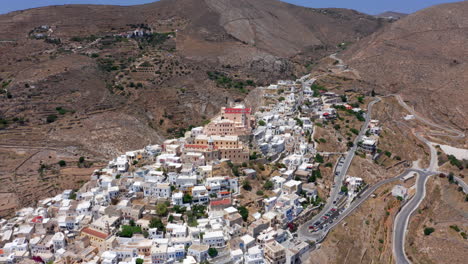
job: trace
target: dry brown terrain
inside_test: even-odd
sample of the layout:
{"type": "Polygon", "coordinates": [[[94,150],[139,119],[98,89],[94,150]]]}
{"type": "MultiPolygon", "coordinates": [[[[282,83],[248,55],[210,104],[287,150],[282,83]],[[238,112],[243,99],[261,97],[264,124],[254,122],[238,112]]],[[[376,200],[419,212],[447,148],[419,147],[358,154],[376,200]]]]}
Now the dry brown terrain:
{"type": "Polygon", "coordinates": [[[28,205],[35,199],[53,194],[65,187],[59,179],[61,174],[69,174],[69,165],[47,172],[57,179],[57,184],[43,184],[38,173],[40,161],[56,166],[57,162],[71,156],[74,163],[82,155],[96,163],[113,157],[122,151],[140,148],[148,144],[160,142],[165,136],[180,136],[191,125],[199,125],[218,112],[219,108],[231,102],[242,100],[254,86],[285,78],[290,79],[302,74],[312,62],[338,49],[337,45],[342,42],[353,42],[376,31],[388,22],[352,10],[304,8],[276,1],[258,0],[164,0],[150,4],[124,7],[115,6],[73,5],[45,7],[14,12],[0,16],[0,116],[1,180],[5,182],[0,193],[16,203],[8,203],[9,208],[28,205]],[[158,33],[155,38],[131,39],[116,37],[139,27],[149,28],[158,33]],[[31,181],[20,181],[15,170],[19,163],[29,170],[26,177],[31,181]],[[33,195],[29,192],[15,192],[23,186],[29,190],[48,188],[33,195]],[[221,73],[217,77],[209,76],[206,72],[221,73]],[[50,30],[39,28],[44,25],[50,26],[50,30]],[[23,150],[21,155],[11,154],[23,150]],[[51,150],[56,153],[48,158],[51,150]],[[38,161],[29,158],[34,155],[38,161]]]}
{"type": "Polygon", "coordinates": [[[462,129],[467,129],[467,103],[468,65],[466,59],[468,48],[466,44],[466,38],[468,31],[468,20],[466,14],[468,10],[468,1],[434,6],[407,16],[391,24],[360,42],[348,50],[343,55],[345,61],[358,71],[363,79],[380,87],[376,90],[383,94],[400,93],[419,113],[440,123],[444,123],[462,129]]]}
{"type": "Polygon", "coordinates": [[[458,191],[454,184],[449,184],[446,178],[433,177],[428,181],[426,197],[411,219],[406,244],[406,251],[408,256],[413,263],[466,263],[466,253],[468,249],[468,242],[462,235],[463,231],[466,237],[468,230],[468,204],[465,200],[465,196],[462,192],[458,191]],[[424,235],[424,229],[427,227],[436,229],[431,235],[424,235]],[[459,231],[454,230],[459,228],[459,231]]]}
{"type": "Polygon", "coordinates": [[[371,198],[365,202],[350,216],[332,231],[321,245],[320,249],[313,251],[310,255],[308,263],[312,264],[323,263],[392,263],[392,251],[391,242],[393,218],[397,212],[400,202],[396,198],[392,197],[390,191],[393,185],[389,184],[381,187],[375,192],[376,198],[371,198]]]}

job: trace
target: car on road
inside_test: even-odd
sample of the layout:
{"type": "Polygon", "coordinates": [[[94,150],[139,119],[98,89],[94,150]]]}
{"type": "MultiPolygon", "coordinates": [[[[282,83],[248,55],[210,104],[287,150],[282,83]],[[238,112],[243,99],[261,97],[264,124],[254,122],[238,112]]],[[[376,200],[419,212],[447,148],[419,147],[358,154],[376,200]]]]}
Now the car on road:
{"type": "Polygon", "coordinates": [[[336,210],[336,208],[332,208],[331,211],[331,212],[335,212],[336,210]]]}
{"type": "Polygon", "coordinates": [[[324,216],[321,218],[327,220],[329,217],[328,216],[324,216]]]}

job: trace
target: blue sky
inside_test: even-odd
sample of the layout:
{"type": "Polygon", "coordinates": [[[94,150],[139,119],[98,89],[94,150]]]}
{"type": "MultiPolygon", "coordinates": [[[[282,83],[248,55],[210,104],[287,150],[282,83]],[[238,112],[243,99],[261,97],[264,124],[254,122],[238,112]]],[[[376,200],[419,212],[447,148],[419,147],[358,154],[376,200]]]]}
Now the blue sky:
{"type": "MultiPolygon", "coordinates": [[[[298,5],[310,7],[336,7],[356,9],[356,10],[370,14],[377,14],[386,11],[394,11],[406,13],[411,13],[429,6],[442,3],[457,2],[452,0],[283,0],[283,1],[298,5]]],[[[0,14],[7,13],[13,11],[41,6],[67,4],[103,4],[126,5],[142,4],[152,2],[156,0],[0,0],[0,14]]]]}

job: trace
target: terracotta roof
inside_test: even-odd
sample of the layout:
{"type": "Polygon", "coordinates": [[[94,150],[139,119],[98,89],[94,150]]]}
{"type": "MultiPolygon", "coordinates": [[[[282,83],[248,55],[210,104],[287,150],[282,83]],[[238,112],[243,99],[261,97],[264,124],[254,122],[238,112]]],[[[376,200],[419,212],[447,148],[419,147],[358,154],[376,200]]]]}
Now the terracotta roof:
{"type": "Polygon", "coordinates": [[[0,249],[0,255],[3,255],[4,254],[4,250],[2,249],[0,249]]]}
{"type": "Polygon", "coordinates": [[[230,194],[230,192],[228,191],[222,191],[219,193],[223,195],[226,194],[230,194]]]}
{"type": "Polygon", "coordinates": [[[229,199],[225,199],[213,201],[210,202],[211,207],[212,206],[226,205],[230,205],[231,204],[231,200],[228,198],[229,199]]]}
{"type": "Polygon", "coordinates": [[[103,239],[106,239],[108,236],[108,234],[86,227],[81,230],[82,233],[85,233],[89,235],[103,239]]]}
{"type": "Polygon", "coordinates": [[[30,221],[33,223],[42,223],[43,219],[43,217],[41,216],[37,216],[35,217],[30,221]]]}

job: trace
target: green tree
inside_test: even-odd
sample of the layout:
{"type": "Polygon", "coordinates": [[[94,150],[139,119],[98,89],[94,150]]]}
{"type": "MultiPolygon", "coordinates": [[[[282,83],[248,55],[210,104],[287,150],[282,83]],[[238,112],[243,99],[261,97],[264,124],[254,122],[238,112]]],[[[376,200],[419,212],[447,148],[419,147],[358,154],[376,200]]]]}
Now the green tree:
{"type": "Polygon", "coordinates": [[[322,157],[321,155],[317,153],[315,157],[315,161],[319,163],[323,163],[324,161],[323,155],[322,157]]]}
{"type": "Polygon", "coordinates": [[[213,248],[210,247],[208,251],[208,255],[212,258],[216,257],[218,254],[218,253],[217,249],[213,248]]]}
{"type": "Polygon", "coordinates": [[[60,167],[65,167],[66,165],[66,161],[62,160],[61,159],[58,163],[60,167]]]}
{"type": "Polygon", "coordinates": [[[136,260],[136,264],[143,264],[144,262],[144,260],[140,258],[137,258],[136,260]]]}
{"type": "Polygon", "coordinates": [[[183,199],[183,203],[191,203],[192,201],[192,196],[189,194],[184,194],[183,199]]]}
{"type": "Polygon", "coordinates": [[[161,217],[167,215],[168,211],[167,205],[164,203],[160,203],[156,205],[156,214],[161,217]]]}
{"type": "Polygon", "coordinates": [[[248,209],[246,207],[242,206],[241,206],[239,207],[238,208],[239,214],[241,215],[243,220],[246,221],[247,221],[249,214],[248,209]]]}
{"type": "Polygon", "coordinates": [[[316,177],[313,173],[308,179],[308,182],[315,182],[316,181],[316,177]]]}
{"type": "Polygon", "coordinates": [[[157,228],[159,230],[165,231],[165,228],[163,223],[160,218],[154,217],[150,220],[150,222],[149,227],[152,228],[157,228]]]}
{"type": "Polygon", "coordinates": [[[82,155],[79,159],[79,163],[83,163],[85,160],[85,159],[82,155]]]}
{"type": "Polygon", "coordinates": [[[266,124],[266,122],[262,120],[261,119],[258,123],[259,126],[265,126],[266,124]]]}
{"type": "Polygon", "coordinates": [[[346,186],[342,186],[341,188],[341,192],[346,193],[348,192],[348,187],[346,186]]]}

